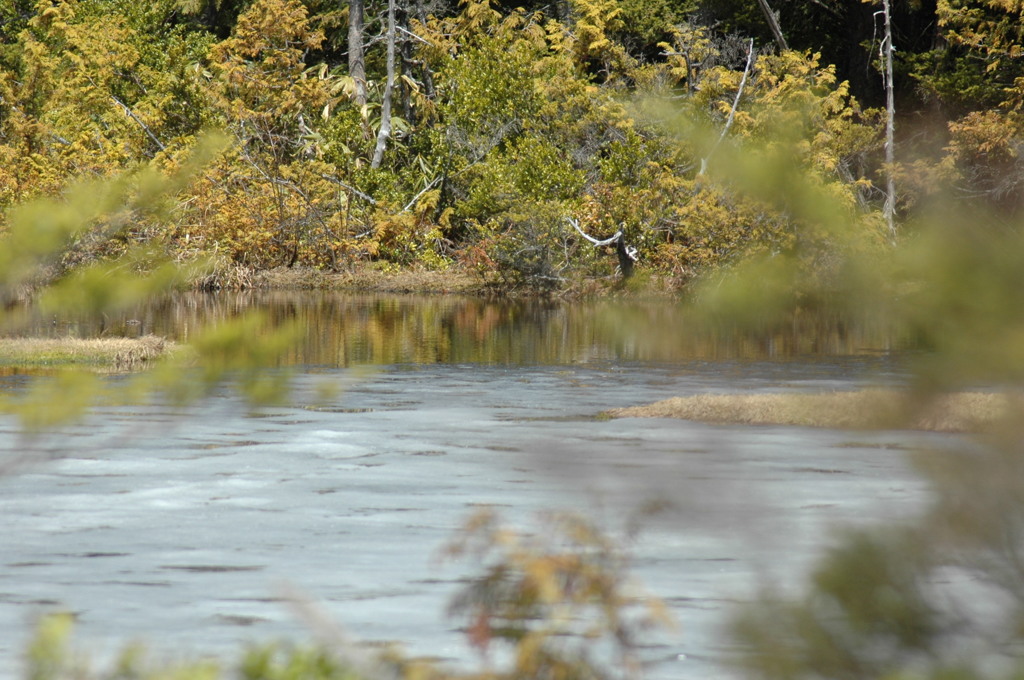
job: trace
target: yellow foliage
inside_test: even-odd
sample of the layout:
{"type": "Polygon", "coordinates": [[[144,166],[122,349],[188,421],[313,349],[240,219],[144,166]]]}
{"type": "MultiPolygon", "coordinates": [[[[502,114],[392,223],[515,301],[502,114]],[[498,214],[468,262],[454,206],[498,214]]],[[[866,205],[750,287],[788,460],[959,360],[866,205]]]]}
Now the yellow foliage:
{"type": "Polygon", "coordinates": [[[20,201],[35,195],[56,193],[69,177],[85,175],[104,176],[133,165],[146,157],[149,141],[142,126],[147,121],[127,115],[124,102],[116,94],[125,87],[125,73],[134,73],[138,80],[148,76],[133,45],[134,35],[117,16],[77,18],[74,3],[66,0],[58,3],[41,2],[21,37],[20,74],[0,72],[0,133],[4,170],[0,172],[0,197],[6,202],[20,201]]]}
{"type": "Polygon", "coordinates": [[[479,32],[484,32],[501,19],[501,13],[491,7],[492,0],[458,0],[463,9],[457,20],[458,32],[462,35],[468,35],[479,32]]]}
{"type": "Polygon", "coordinates": [[[950,123],[951,140],[948,149],[951,159],[963,159],[984,156],[996,161],[1006,161],[1019,157],[1019,140],[1024,133],[1019,122],[1014,117],[1003,114],[997,111],[990,110],[973,112],[958,120],[950,123]]]}
{"type": "Polygon", "coordinates": [[[602,79],[609,79],[626,74],[633,67],[633,61],[622,46],[609,38],[608,34],[619,30],[624,26],[621,17],[623,11],[616,0],[570,0],[575,15],[575,25],[570,28],[576,60],[581,64],[586,64],[588,60],[596,60],[602,64],[602,79]]]}
{"type": "Polygon", "coordinates": [[[688,198],[679,208],[677,215],[679,226],[659,253],[660,258],[670,255],[678,259],[671,266],[683,268],[679,273],[692,273],[729,263],[755,252],[780,252],[793,247],[795,234],[785,217],[767,206],[740,196],[712,183],[696,182],[689,185],[688,198]]]}
{"type": "Polygon", "coordinates": [[[707,27],[685,24],[672,28],[672,43],[662,42],[658,46],[665,50],[666,56],[665,70],[670,74],[673,84],[683,84],[687,92],[692,94],[702,75],[700,71],[704,63],[710,59],[718,56],[718,51],[710,37],[707,27]]]}
{"type": "Polygon", "coordinates": [[[304,6],[297,0],[259,0],[240,16],[233,35],[210,49],[214,77],[208,85],[208,92],[216,107],[226,115],[230,126],[240,140],[256,139],[267,147],[284,146],[285,150],[276,153],[282,158],[291,153],[302,124],[303,113],[310,121],[320,115],[331,94],[331,83],[314,72],[308,73],[303,59],[305,50],[319,47],[324,40],[322,33],[313,29],[304,6]]]}

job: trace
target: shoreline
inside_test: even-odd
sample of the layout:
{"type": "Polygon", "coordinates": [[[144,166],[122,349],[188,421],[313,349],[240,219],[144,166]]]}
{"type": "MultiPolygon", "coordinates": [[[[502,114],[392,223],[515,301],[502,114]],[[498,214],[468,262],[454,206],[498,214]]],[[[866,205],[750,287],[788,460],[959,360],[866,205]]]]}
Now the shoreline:
{"type": "Polygon", "coordinates": [[[488,280],[465,268],[457,265],[438,270],[415,266],[388,271],[363,262],[343,271],[333,272],[305,267],[278,267],[266,270],[253,270],[239,264],[198,278],[191,283],[192,290],[326,290],[404,294],[441,295],[461,295],[487,297],[580,299],[590,297],[620,297],[679,298],[684,288],[684,282],[640,270],[628,280],[617,276],[594,278],[566,279],[563,286],[545,290],[488,280]]]}

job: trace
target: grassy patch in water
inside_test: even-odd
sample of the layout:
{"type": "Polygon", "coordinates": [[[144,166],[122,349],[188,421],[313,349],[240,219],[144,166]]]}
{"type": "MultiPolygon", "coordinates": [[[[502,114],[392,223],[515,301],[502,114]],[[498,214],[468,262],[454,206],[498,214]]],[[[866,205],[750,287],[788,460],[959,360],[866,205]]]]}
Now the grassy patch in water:
{"type": "Polygon", "coordinates": [[[101,370],[128,371],[140,369],[172,351],[176,347],[174,343],[153,335],[147,335],[137,338],[96,338],[90,339],[68,338],[0,338],[0,366],[13,366],[33,368],[66,367],[94,367],[101,370]]]}
{"type": "Polygon", "coordinates": [[[1006,417],[1014,407],[1020,407],[1020,397],[1003,393],[961,392],[920,399],[903,392],[892,390],[862,390],[842,392],[817,393],[711,394],[672,398],[646,405],[611,410],[606,413],[611,417],[665,417],[714,423],[743,424],[771,424],[850,429],[911,429],[944,432],[962,432],[977,431],[1006,417]]]}

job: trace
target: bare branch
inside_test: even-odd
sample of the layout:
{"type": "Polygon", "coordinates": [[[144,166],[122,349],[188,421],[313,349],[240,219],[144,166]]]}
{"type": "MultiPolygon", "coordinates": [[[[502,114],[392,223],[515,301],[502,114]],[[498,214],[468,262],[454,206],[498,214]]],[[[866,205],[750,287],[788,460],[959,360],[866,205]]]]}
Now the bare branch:
{"type": "Polygon", "coordinates": [[[732,106],[724,127],[718,139],[706,157],[702,158],[701,165],[698,175],[703,175],[706,171],[708,163],[715,152],[724,139],[730,128],[733,122],[747,79],[752,64],[754,51],[753,46],[753,39],[751,39],[748,46],[748,51],[746,63],[742,77],[732,106]]]}
{"type": "Polygon", "coordinates": [[[352,193],[372,205],[376,206],[377,202],[374,198],[344,182],[336,176],[319,173],[318,174],[321,178],[332,182],[351,192],[352,193]]]}
{"type": "Polygon", "coordinates": [[[116,104],[121,107],[125,114],[138,124],[144,131],[147,135],[157,146],[161,151],[165,151],[166,147],[155,135],[149,127],[126,105],[116,97],[111,94],[111,100],[116,104]]]}
{"type": "Polygon", "coordinates": [[[419,199],[421,197],[435,186],[443,179],[443,175],[435,178],[429,183],[408,202],[401,212],[403,213],[408,212],[419,199]]]}
{"type": "Polygon", "coordinates": [[[397,30],[420,42],[429,46],[431,44],[426,40],[413,32],[399,25],[396,26],[397,30]]]}
{"type": "Polygon", "coordinates": [[[886,92],[886,137],[885,144],[886,178],[887,185],[885,202],[883,210],[889,231],[891,240],[896,241],[896,230],[894,217],[896,198],[894,175],[895,156],[894,145],[895,112],[893,76],[893,54],[894,50],[890,18],[890,0],[882,0],[885,35],[879,49],[879,56],[883,60],[884,70],[883,80],[886,92]]]}
{"type": "Polygon", "coordinates": [[[586,234],[579,226],[577,221],[573,218],[567,215],[566,219],[574,228],[577,232],[594,245],[599,247],[614,244],[623,236],[622,230],[617,231],[612,237],[604,240],[599,240],[586,234]]]}

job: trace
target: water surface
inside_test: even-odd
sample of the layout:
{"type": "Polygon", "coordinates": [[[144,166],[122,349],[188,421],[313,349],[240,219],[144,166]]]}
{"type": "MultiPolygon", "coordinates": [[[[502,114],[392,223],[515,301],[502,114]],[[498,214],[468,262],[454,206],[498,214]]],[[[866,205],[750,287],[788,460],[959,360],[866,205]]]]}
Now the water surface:
{"type": "Polygon", "coordinates": [[[889,353],[896,345],[885,328],[853,327],[837,320],[805,314],[759,333],[744,333],[726,328],[701,331],[701,324],[673,301],[606,301],[513,300],[447,296],[356,295],[326,291],[251,291],[238,293],[179,293],[145,306],[98,318],[48,315],[33,307],[26,309],[28,334],[55,337],[137,336],[150,333],[186,342],[200,329],[258,308],[276,322],[295,321],[305,334],[285,361],[293,364],[342,366],[359,364],[436,363],[574,364],[597,360],[677,362],[691,360],[808,358],[826,356],[869,356],[889,353]]]}
{"type": "MultiPolygon", "coordinates": [[[[18,677],[18,658],[33,618],[47,611],[73,611],[83,645],[103,658],[131,639],[143,639],[161,655],[206,654],[231,658],[246,641],[309,637],[309,630],[286,600],[300,591],[355,636],[370,641],[404,641],[409,652],[468,665],[474,658],[459,629],[463,622],[445,617],[445,605],[475,566],[437,560],[438,550],[476,508],[488,504],[527,530],[540,509],[575,509],[614,532],[651,499],[670,505],[630,546],[637,580],[668,603],[680,627],[651,638],[642,653],[654,678],[730,677],[725,667],[733,651],[719,630],[734,603],[747,599],[765,578],[792,588],[843,525],[895,521],[919,509],[926,493],[905,459],[905,448],[921,440],[911,433],[854,433],[786,427],[724,427],[670,420],[598,419],[603,409],[710,391],[844,389],[899,380],[902,371],[881,337],[821,324],[814,333],[778,331],[763,337],[687,337],[684,319],[663,305],[580,305],[291,293],[209,298],[185,296],[156,309],[130,310],[124,320],[56,320],[57,332],[154,332],[186,340],[199,324],[240,313],[254,302],[276,318],[298,319],[308,330],[307,340],[286,361],[297,370],[295,405],[252,413],[228,390],[182,411],[159,405],[100,409],[84,423],[26,440],[11,420],[0,421],[0,449],[8,459],[28,455],[31,462],[0,481],[0,514],[6,526],[0,561],[0,677],[18,677]],[[309,408],[324,381],[342,388],[334,403],[309,408]]],[[[21,378],[6,378],[7,390],[18,390],[21,378]]]]}

